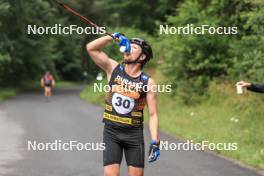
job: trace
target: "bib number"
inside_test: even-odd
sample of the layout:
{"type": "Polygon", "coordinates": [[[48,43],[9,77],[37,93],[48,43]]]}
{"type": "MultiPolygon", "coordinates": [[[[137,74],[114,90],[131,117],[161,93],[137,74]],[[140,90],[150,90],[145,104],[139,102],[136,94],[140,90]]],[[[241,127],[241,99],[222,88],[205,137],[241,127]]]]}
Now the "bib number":
{"type": "Polygon", "coordinates": [[[115,110],[120,114],[126,114],[131,112],[134,107],[135,103],[133,98],[127,97],[117,93],[114,93],[113,97],[112,98],[112,104],[115,110]]]}

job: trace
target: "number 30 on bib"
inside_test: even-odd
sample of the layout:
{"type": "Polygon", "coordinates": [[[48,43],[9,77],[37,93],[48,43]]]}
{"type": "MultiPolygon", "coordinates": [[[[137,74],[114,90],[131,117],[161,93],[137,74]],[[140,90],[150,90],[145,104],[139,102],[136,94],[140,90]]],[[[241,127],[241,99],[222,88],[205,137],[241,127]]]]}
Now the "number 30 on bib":
{"type": "Polygon", "coordinates": [[[117,93],[114,93],[112,99],[112,104],[115,110],[120,114],[126,114],[131,112],[134,107],[135,103],[134,99],[131,98],[117,93]]]}

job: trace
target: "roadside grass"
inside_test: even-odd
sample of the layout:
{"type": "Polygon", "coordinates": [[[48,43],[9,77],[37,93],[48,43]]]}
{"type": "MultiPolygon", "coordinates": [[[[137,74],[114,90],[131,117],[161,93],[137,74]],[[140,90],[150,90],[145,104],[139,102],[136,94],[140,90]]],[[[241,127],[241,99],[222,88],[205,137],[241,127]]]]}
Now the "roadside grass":
{"type": "Polygon", "coordinates": [[[57,81],[55,87],[56,88],[66,88],[78,86],[82,84],[81,82],[77,82],[67,81],[57,81]]]}
{"type": "Polygon", "coordinates": [[[34,81],[29,81],[31,82],[23,83],[19,86],[8,87],[0,88],[0,102],[17,95],[18,93],[22,92],[31,91],[40,90],[40,84],[38,82],[34,81]]]}
{"type": "Polygon", "coordinates": [[[205,101],[195,106],[187,106],[182,104],[175,98],[172,99],[169,95],[162,94],[158,96],[158,102],[160,122],[160,129],[178,138],[185,140],[189,139],[199,143],[203,141],[208,141],[215,144],[220,143],[237,143],[238,150],[214,150],[214,152],[222,154],[238,160],[255,167],[258,168],[264,169],[264,135],[263,131],[264,119],[264,106],[263,99],[254,93],[247,93],[243,95],[237,95],[232,85],[228,84],[218,85],[212,84],[209,89],[209,93],[210,97],[205,101]]]}
{"type": "Polygon", "coordinates": [[[102,86],[103,86],[107,84],[107,81],[105,80],[101,81],[96,81],[93,83],[92,83],[85,87],[85,88],[80,94],[80,98],[90,103],[95,104],[102,106],[104,106],[105,98],[105,93],[103,92],[98,91],[94,91],[94,84],[97,83],[95,84],[100,84],[101,82],[102,86]]]}
{"type": "MultiPolygon", "coordinates": [[[[237,150],[214,150],[214,152],[224,155],[260,169],[264,169],[264,134],[263,130],[264,124],[264,98],[258,94],[247,92],[241,95],[237,95],[235,91],[234,86],[229,83],[218,84],[212,83],[208,90],[209,95],[208,99],[197,105],[193,106],[189,106],[182,104],[178,98],[169,94],[163,93],[158,94],[159,125],[161,131],[174,136],[179,139],[184,140],[192,140],[196,143],[200,143],[204,141],[208,141],[208,143],[225,143],[227,149],[232,149],[231,143],[237,143],[237,150]]],[[[102,106],[104,105],[104,92],[93,92],[93,84],[89,85],[81,92],[80,97],[88,102],[102,106]]],[[[106,84],[105,80],[101,83],[106,84]]],[[[145,122],[149,121],[146,117],[145,122]]]]}
{"type": "Polygon", "coordinates": [[[16,93],[17,93],[15,89],[11,88],[0,88],[0,102],[16,95],[16,93]]]}

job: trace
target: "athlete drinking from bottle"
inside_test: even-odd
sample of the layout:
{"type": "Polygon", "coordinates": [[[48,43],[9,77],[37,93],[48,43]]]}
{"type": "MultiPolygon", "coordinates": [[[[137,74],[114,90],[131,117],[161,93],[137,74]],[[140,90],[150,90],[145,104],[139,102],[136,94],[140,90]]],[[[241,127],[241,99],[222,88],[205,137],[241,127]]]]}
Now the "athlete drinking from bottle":
{"type": "Polygon", "coordinates": [[[152,78],[151,78],[141,70],[147,62],[152,58],[152,50],[149,44],[145,41],[139,38],[133,38],[129,41],[122,33],[114,33],[112,38],[109,36],[104,36],[89,43],[86,48],[93,61],[102,69],[106,72],[109,86],[111,87],[111,91],[107,93],[106,99],[105,110],[103,117],[104,127],[104,131],[103,138],[106,148],[103,153],[104,171],[105,176],[120,176],[120,165],[124,151],[126,161],[128,166],[128,172],[130,176],[144,176],[144,154],[143,117],[143,111],[145,104],[147,104],[149,113],[149,127],[151,135],[151,139],[149,153],[149,162],[152,162],[156,160],[160,154],[159,146],[158,127],[158,117],[156,103],[156,84],[152,78]],[[102,49],[113,41],[113,38],[119,41],[120,49],[124,54],[124,62],[121,64],[118,63],[103,52],[102,49]]]}

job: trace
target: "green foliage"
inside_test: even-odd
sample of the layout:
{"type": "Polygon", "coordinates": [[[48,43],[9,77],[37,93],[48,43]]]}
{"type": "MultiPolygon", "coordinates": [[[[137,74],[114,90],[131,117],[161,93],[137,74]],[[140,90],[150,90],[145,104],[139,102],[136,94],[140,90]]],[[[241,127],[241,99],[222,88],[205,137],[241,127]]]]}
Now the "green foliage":
{"type": "Polygon", "coordinates": [[[14,89],[7,88],[9,89],[5,88],[7,89],[0,89],[0,102],[6,99],[16,95],[16,90],[14,89]]]}
{"type": "Polygon", "coordinates": [[[264,82],[264,77],[263,79],[264,71],[263,69],[264,65],[264,26],[264,6],[260,7],[257,7],[251,11],[247,13],[242,13],[241,16],[242,20],[245,21],[243,28],[244,35],[240,38],[232,43],[230,52],[232,53],[233,59],[233,67],[229,69],[230,74],[235,78],[242,79],[248,79],[254,81],[260,82],[264,82]]]}
{"type": "Polygon", "coordinates": [[[27,35],[27,29],[28,25],[35,25],[44,27],[47,26],[53,26],[56,24],[61,24],[64,26],[72,23],[67,17],[61,16],[58,11],[58,7],[57,5],[46,0],[41,0],[35,1],[31,0],[25,1],[18,0],[14,1],[7,1],[1,2],[0,30],[1,34],[0,47],[1,51],[0,58],[0,85],[4,86],[13,85],[19,85],[23,82],[34,80],[39,80],[41,76],[46,70],[50,70],[56,77],[71,80],[76,80],[80,79],[82,71],[82,61],[80,56],[82,45],[77,45],[81,40],[81,36],[77,35],[60,35],[62,36],[54,35],[27,35]]]}
{"type": "Polygon", "coordinates": [[[106,24],[109,26],[113,26],[122,27],[122,26],[135,28],[143,30],[151,33],[155,32],[155,25],[161,21],[164,21],[165,16],[173,11],[173,9],[178,3],[183,0],[135,0],[137,1],[128,0],[124,1],[120,0],[102,0],[97,2],[97,3],[102,10],[105,15],[104,22],[106,24]]]}
{"type": "MultiPolygon", "coordinates": [[[[175,92],[183,98],[184,102],[189,103],[202,100],[200,96],[204,96],[210,81],[216,78],[220,78],[232,80],[246,79],[263,82],[263,33],[264,10],[262,2],[257,0],[248,1],[212,0],[208,1],[200,0],[161,0],[155,1],[151,0],[141,1],[86,0],[74,1],[65,0],[71,7],[101,26],[106,26],[107,32],[121,32],[130,38],[135,36],[147,39],[152,46],[154,53],[154,59],[146,66],[155,67],[162,62],[161,69],[165,75],[166,80],[172,84],[175,92]],[[212,26],[237,26],[239,34],[235,35],[182,35],[155,35],[160,24],[167,24],[171,26],[183,26],[190,24],[197,26],[205,24],[212,26]]],[[[79,80],[83,78],[83,71],[87,72],[90,79],[94,78],[100,70],[89,57],[85,48],[85,44],[100,36],[90,35],[26,35],[27,24],[42,26],[53,26],[58,23],[64,26],[75,24],[86,28],[87,24],[65,10],[52,1],[46,0],[29,1],[15,0],[0,0],[0,75],[0,86],[18,85],[22,82],[33,80],[38,80],[45,70],[50,70],[55,74],[57,79],[72,80],[79,80]]],[[[115,43],[104,49],[106,53],[111,57],[121,62],[123,57],[115,43]]]]}
{"type": "Polygon", "coordinates": [[[212,35],[208,34],[200,35],[189,35],[179,34],[166,36],[165,33],[159,37],[159,43],[162,47],[159,57],[163,59],[164,63],[162,67],[163,72],[174,87],[175,92],[181,96],[186,103],[196,102],[207,92],[207,88],[210,81],[216,78],[223,77],[227,79],[236,79],[244,77],[249,78],[255,77],[257,81],[263,73],[263,59],[263,26],[263,8],[254,7],[250,4],[244,1],[234,1],[224,0],[220,1],[214,0],[203,3],[199,1],[190,0],[186,0],[176,9],[175,14],[168,16],[167,23],[170,26],[185,26],[188,24],[193,24],[193,26],[203,26],[201,25],[218,26],[238,26],[238,35],[212,35]],[[241,75],[240,77],[236,75],[241,75]]]}
{"type": "MultiPolygon", "coordinates": [[[[40,75],[38,75],[41,64],[45,62],[49,63],[49,59],[54,59],[55,55],[53,55],[55,41],[50,38],[46,38],[39,36],[32,37],[26,35],[26,24],[34,24],[32,20],[37,19],[36,22],[42,21],[42,23],[48,22],[44,15],[41,18],[39,12],[45,11],[45,9],[51,8],[47,2],[37,1],[29,1],[25,2],[17,1],[6,2],[8,4],[9,4],[9,10],[5,15],[1,14],[1,34],[2,34],[0,43],[1,49],[1,53],[0,78],[0,85],[19,84],[21,80],[33,79],[40,75]],[[32,10],[30,9],[38,9],[38,11],[32,10]]],[[[54,13],[48,11],[45,15],[53,17],[54,13]]]]}

